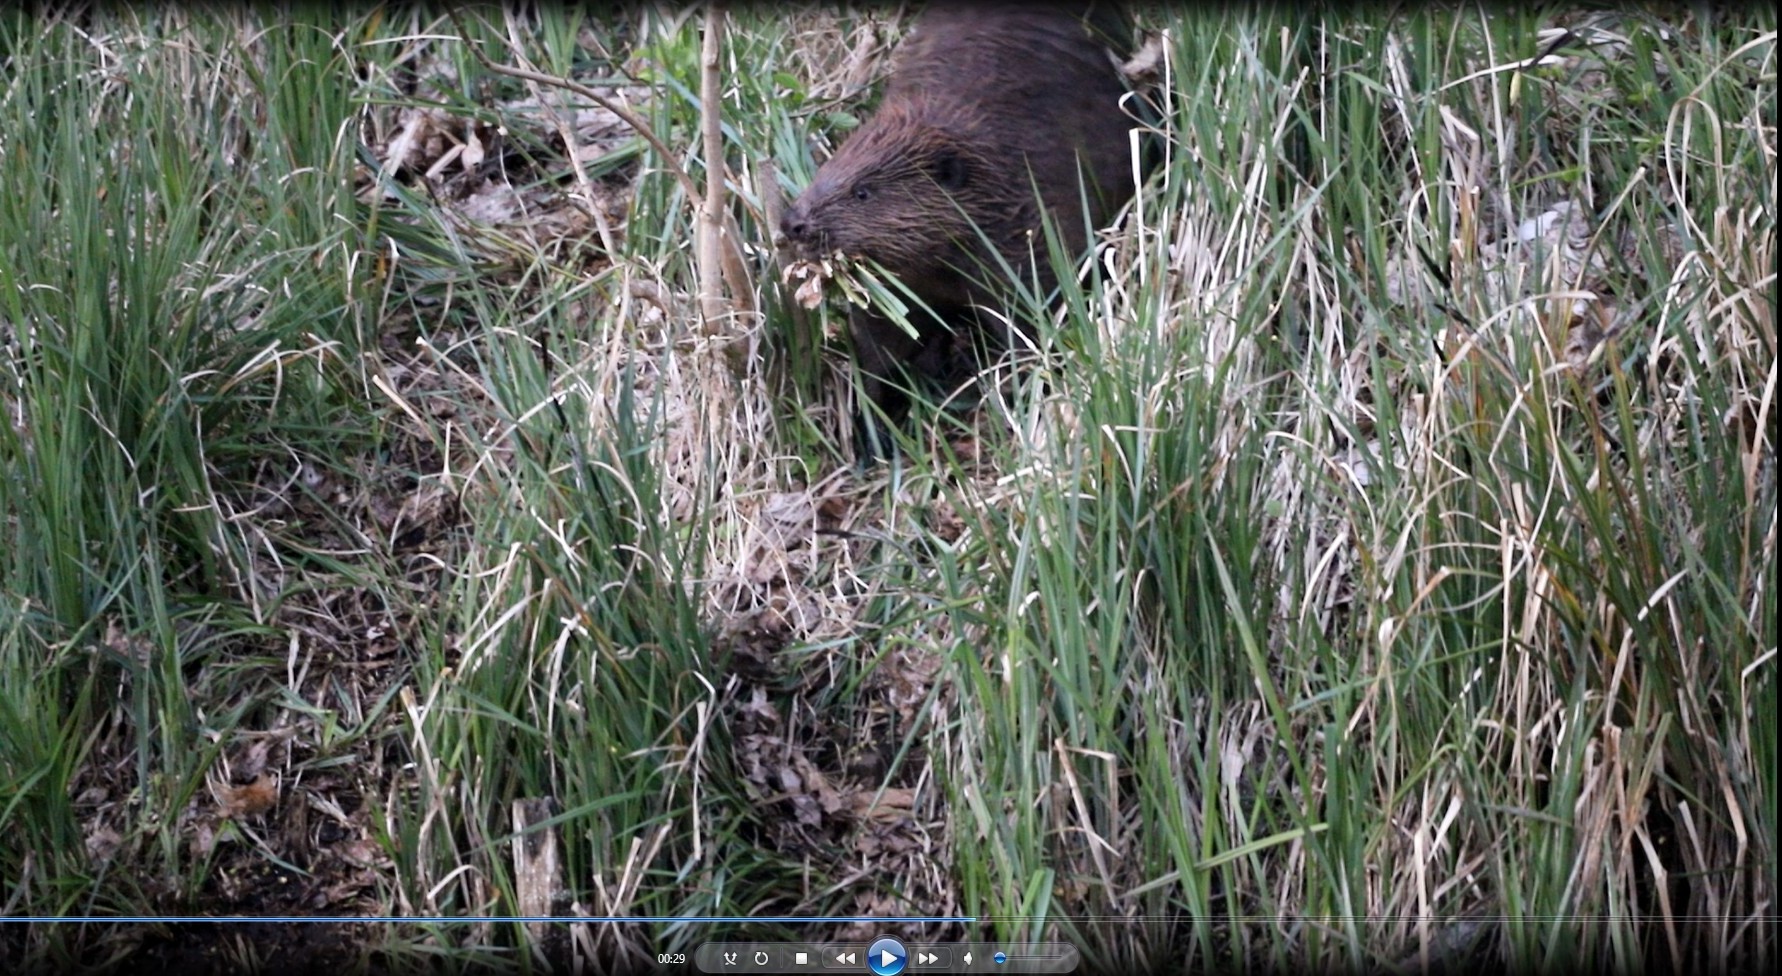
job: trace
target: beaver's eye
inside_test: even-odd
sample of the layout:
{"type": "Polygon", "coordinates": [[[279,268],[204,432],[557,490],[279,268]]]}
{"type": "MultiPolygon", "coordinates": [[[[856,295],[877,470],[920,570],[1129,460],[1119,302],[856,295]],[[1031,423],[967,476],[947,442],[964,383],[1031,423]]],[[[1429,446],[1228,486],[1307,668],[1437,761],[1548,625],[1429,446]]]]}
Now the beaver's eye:
{"type": "Polygon", "coordinates": [[[935,159],[932,165],[932,175],[938,185],[949,190],[958,190],[965,185],[967,177],[965,164],[956,153],[944,152],[935,159]]]}
{"type": "Polygon", "coordinates": [[[856,199],[860,201],[866,201],[870,199],[872,195],[872,190],[867,184],[858,184],[854,189],[853,194],[856,199]]]}

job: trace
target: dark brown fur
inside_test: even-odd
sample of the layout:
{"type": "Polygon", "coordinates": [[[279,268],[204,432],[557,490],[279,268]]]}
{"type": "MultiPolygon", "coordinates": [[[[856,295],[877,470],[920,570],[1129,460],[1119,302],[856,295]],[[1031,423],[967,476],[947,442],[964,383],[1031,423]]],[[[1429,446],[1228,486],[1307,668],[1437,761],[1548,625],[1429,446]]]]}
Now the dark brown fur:
{"type": "Polygon", "coordinates": [[[889,384],[900,368],[928,377],[943,374],[958,337],[985,327],[976,306],[998,307],[1008,279],[1002,263],[1049,289],[1052,280],[1040,225],[1043,206],[1071,254],[1087,245],[1087,227],[1103,226],[1133,193],[1128,131],[1136,125],[1118,103],[1126,88],[1109,53],[1128,55],[1131,35],[1123,13],[1104,3],[990,4],[936,2],[923,12],[911,37],[900,47],[881,107],[822,168],[782,220],[781,230],[795,257],[812,261],[840,253],[873,260],[889,269],[935,314],[917,319],[919,339],[869,309],[854,309],[849,325],[868,394],[889,413],[900,413],[903,400],[889,384]]]}

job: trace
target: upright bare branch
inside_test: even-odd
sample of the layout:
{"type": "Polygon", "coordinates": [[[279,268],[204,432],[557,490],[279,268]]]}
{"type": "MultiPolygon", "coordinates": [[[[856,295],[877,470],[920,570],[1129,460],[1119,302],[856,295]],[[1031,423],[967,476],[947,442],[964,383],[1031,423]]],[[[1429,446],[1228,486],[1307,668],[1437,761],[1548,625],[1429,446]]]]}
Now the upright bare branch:
{"type": "Polygon", "coordinates": [[[702,145],[706,176],[704,199],[698,210],[698,239],[697,254],[701,311],[706,335],[720,334],[730,316],[731,306],[725,295],[723,257],[725,200],[725,158],[721,127],[722,93],[720,65],[726,9],[723,0],[715,0],[708,4],[702,48],[701,102],[702,120],[702,145]]]}

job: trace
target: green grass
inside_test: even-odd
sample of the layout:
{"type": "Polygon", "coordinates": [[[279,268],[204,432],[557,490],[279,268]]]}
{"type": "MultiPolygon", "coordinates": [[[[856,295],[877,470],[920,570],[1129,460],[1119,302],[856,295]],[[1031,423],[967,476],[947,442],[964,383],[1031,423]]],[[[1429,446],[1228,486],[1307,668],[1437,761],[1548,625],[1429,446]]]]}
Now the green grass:
{"type": "MultiPolygon", "coordinates": [[[[1764,10],[1637,13],[1144,11],[1165,33],[1167,161],[1057,305],[1017,298],[1038,349],[946,406],[919,404],[894,459],[856,465],[839,304],[800,314],[780,292],[765,241],[772,193],[795,193],[869,100],[903,23],[884,11],[734,9],[725,62],[725,162],[762,314],[708,338],[699,321],[693,218],[676,166],[701,186],[699,13],[369,13],[86,10],[0,22],[0,627],[0,915],[297,914],[490,917],[543,903],[563,915],[969,915],[978,923],[885,925],[910,939],[1072,939],[1094,970],[1414,966],[1467,961],[1535,971],[1757,968],[1776,960],[1775,19],[1764,10]],[[590,144],[576,171],[528,82],[487,72],[456,38],[461,25],[488,55],[624,93],[676,158],[590,116],[561,120],[590,144]],[[559,860],[542,891],[525,870],[547,834],[559,860]],[[514,808],[536,800],[555,813],[517,837],[514,808]],[[423,134],[406,167],[384,166],[403,132],[423,134]],[[1569,205],[1584,233],[1543,232],[1569,205]]],[[[343,967],[413,961],[455,970],[537,968],[524,923],[414,923],[355,928],[327,946],[343,967]]],[[[666,922],[551,928],[545,954],[624,969],[719,936],[861,940],[877,926],[666,922]]],[[[42,968],[179,958],[219,937],[173,926],[6,924],[0,954],[42,968]]],[[[239,963],[294,938],[265,933],[216,950],[239,963]]]]}
{"type": "Polygon", "coordinates": [[[257,466],[302,455],[338,457],[367,445],[335,428],[361,380],[354,355],[361,289],[350,266],[358,240],[350,196],[332,192],[325,174],[345,172],[336,129],[353,110],[351,96],[292,99],[284,87],[317,88],[316,76],[340,70],[340,54],[326,33],[297,31],[265,48],[263,71],[239,79],[271,136],[248,147],[225,90],[163,82],[226,71],[227,47],[167,43],[183,14],[118,25],[120,36],[84,39],[69,25],[38,24],[14,12],[0,32],[10,56],[5,181],[0,282],[7,339],[4,511],[9,540],[3,573],[7,728],[5,823],[23,841],[6,856],[12,906],[59,912],[134,910],[146,895],[136,863],[154,864],[155,883],[183,893],[197,885],[205,867],[188,856],[171,820],[204,782],[217,750],[265,688],[258,654],[283,637],[255,613],[254,544],[228,509],[257,466]],[[85,857],[78,793],[117,775],[131,786],[118,796],[122,871],[85,857]]]}

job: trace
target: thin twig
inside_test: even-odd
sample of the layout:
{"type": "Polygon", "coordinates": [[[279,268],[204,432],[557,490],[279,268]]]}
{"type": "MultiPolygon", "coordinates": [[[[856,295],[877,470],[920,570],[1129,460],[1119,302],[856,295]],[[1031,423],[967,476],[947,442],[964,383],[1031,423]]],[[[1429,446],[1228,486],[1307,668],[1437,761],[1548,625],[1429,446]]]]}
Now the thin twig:
{"type": "Polygon", "coordinates": [[[756,172],[756,194],[761,203],[762,219],[772,244],[773,266],[776,283],[785,297],[783,304],[798,335],[808,335],[806,311],[800,303],[792,299],[790,289],[786,287],[783,276],[789,260],[788,254],[780,249],[779,242],[772,235],[777,234],[785,209],[785,197],[779,186],[776,166],[770,157],[761,163],[756,172]]]}
{"type": "MultiPolygon", "coordinates": [[[[562,89],[581,96],[612,112],[650,145],[673,175],[697,215],[704,213],[707,196],[679,162],[679,157],[653,130],[645,120],[619,101],[569,79],[530,69],[499,64],[488,57],[478,45],[468,40],[468,32],[455,9],[448,14],[478,63],[493,73],[562,89]]],[[[710,263],[720,268],[723,280],[729,286],[731,298],[745,315],[754,312],[752,292],[740,244],[740,231],[728,209],[723,206],[723,154],[720,142],[716,156],[716,199],[721,202],[716,211],[723,231],[718,235],[717,258],[710,263]]],[[[708,71],[715,71],[719,63],[714,52],[707,60],[711,66],[708,71]]],[[[721,116],[714,116],[706,122],[707,129],[721,122],[721,116]]],[[[708,261],[700,259],[702,281],[708,261]]],[[[713,13],[722,13],[722,5],[716,5],[713,13]]],[[[708,186],[714,182],[708,172],[708,186]]],[[[702,283],[702,292],[709,293],[702,283]]]]}
{"type": "MultiPolygon", "coordinates": [[[[591,180],[582,161],[573,126],[555,106],[548,103],[539,82],[529,81],[528,87],[551,120],[564,144],[580,198],[571,197],[585,208],[595,225],[606,253],[610,255],[616,254],[616,240],[596,198],[591,180]]],[[[523,57],[518,28],[512,13],[506,13],[506,28],[510,50],[516,59],[523,57]]]]}
{"type": "Polygon", "coordinates": [[[677,162],[678,157],[654,132],[642,118],[618,101],[571,80],[537,71],[498,64],[486,56],[478,45],[469,41],[465,27],[455,10],[448,13],[476,60],[490,72],[561,88],[581,96],[612,112],[629,126],[655,150],[674,175],[695,208],[702,205],[703,197],[694,181],[677,162]]]}

